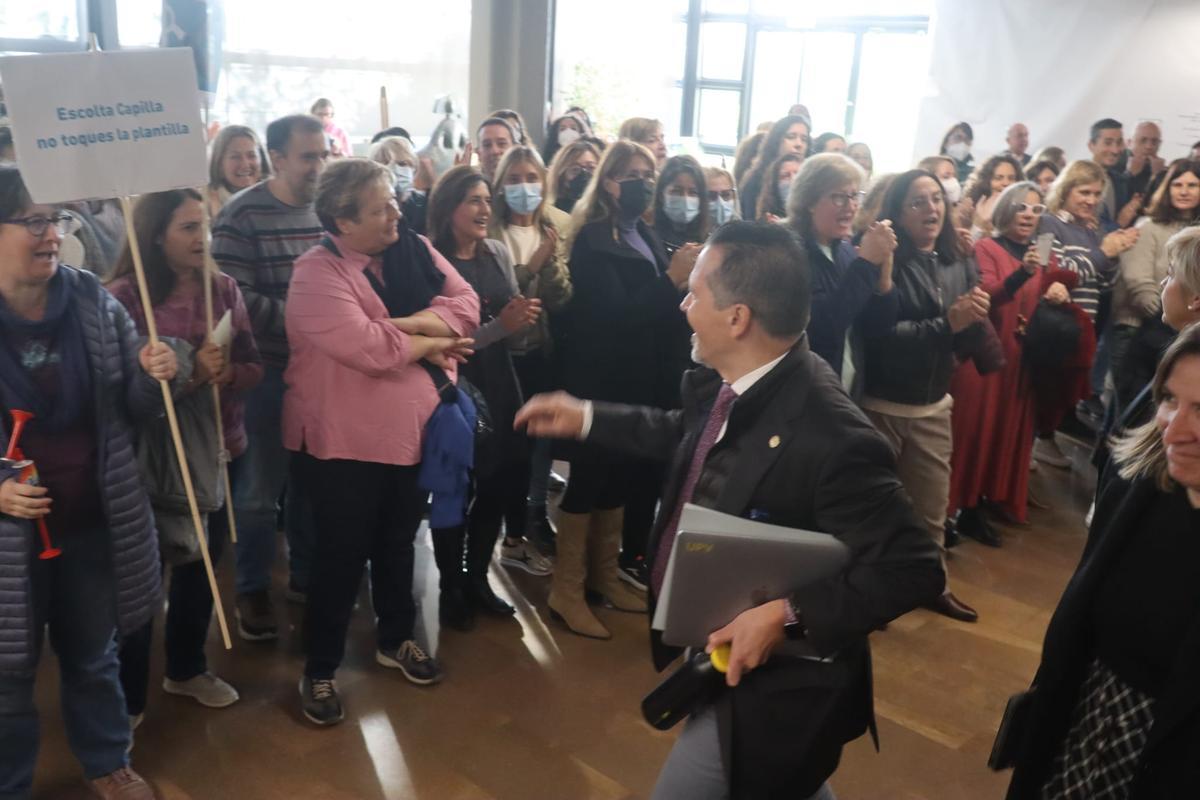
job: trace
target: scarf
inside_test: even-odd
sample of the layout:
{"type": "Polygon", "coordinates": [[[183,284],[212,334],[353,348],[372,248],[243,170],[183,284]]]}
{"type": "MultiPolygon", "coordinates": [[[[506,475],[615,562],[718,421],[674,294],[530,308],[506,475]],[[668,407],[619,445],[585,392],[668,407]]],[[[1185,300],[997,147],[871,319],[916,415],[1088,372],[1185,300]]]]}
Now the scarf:
{"type": "Polygon", "coordinates": [[[76,423],[90,397],[90,378],[82,328],[73,298],[76,278],[70,270],[60,267],[49,282],[47,302],[44,317],[35,322],[16,315],[0,297],[0,326],[5,334],[0,338],[0,401],[9,410],[20,409],[34,413],[37,427],[44,432],[56,432],[64,430],[76,423]],[[59,354],[60,387],[56,397],[47,397],[39,388],[21,361],[11,341],[13,333],[25,338],[48,339],[51,351],[59,354]]]}

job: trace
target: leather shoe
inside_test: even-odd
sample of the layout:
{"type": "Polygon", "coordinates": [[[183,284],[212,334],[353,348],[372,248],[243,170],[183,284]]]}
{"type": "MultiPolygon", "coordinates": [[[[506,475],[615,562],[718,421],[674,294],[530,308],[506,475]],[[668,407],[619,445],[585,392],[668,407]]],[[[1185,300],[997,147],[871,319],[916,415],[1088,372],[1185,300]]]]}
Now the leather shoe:
{"type": "Polygon", "coordinates": [[[956,527],[953,519],[947,517],[944,522],[944,548],[948,550],[956,546],[961,543],[961,537],[956,527]]]}
{"type": "Polygon", "coordinates": [[[955,521],[955,528],[960,535],[969,537],[987,546],[998,548],[1003,544],[1000,537],[990,525],[982,511],[978,507],[960,509],[955,521]]]}
{"type": "Polygon", "coordinates": [[[947,591],[941,595],[932,603],[925,606],[929,609],[954,619],[965,622],[977,622],[978,614],[975,610],[958,599],[952,593],[947,591]]]}

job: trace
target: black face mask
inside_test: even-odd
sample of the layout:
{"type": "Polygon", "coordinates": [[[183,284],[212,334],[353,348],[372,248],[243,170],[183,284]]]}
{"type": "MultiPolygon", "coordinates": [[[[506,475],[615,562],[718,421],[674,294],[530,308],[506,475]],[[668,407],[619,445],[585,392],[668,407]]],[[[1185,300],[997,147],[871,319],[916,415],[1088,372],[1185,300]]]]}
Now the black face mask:
{"type": "Polygon", "coordinates": [[[628,218],[636,218],[642,215],[648,207],[653,196],[653,187],[650,182],[640,179],[631,179],[619,182],[620,192],[618,204],[622,214],[628,218]]]}
{"type": "Polygon", "coordinates": [[[580,171],[574,178],[570,179],[566,185],[567,193],[570,197],[577,199],[581,197],[591,178],[591,173],[580,171]]]}

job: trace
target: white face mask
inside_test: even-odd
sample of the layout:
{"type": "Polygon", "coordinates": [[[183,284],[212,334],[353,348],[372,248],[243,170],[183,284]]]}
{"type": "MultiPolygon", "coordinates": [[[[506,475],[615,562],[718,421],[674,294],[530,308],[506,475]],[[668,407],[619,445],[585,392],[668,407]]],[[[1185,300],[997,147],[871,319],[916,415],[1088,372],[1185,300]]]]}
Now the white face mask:
{"type": "Polygon", "coordinates": [[[713,217],[715,226],[720,226],[732,220],[739,218],[736,200],[726,200],[718,198],[717,200],[710,202],[710,212],[713,217]]]}
{"type": "Polygon", "coordinates": [[[415,171],[413,167],[405,165],[391,164],[390,167],[393,177],[396,192],[398,197],[402,199],[409,194],[412,188],[415,171]]]}
{"type": "Polygon", "coordinates": [[[965,161],[970,153],[970,144],[960,141],[949,144],[946,148],[946,154],[958,161],[965,161]]]}
{"type": "Polygon", "coordinates": [[[962,186],[956,177],[952,177],[941,182],[942,183],[946,201],[950,205],[956,205],[962,198],[962,186]]]}
{"type": "Polygon", "coordinates": [[[520,183],[518,184],[508,184],[504,185],[505,200],[511,210],[519,214],[532,214],[542,202],[542,186],[538,183],[520,183]]]}
{"type": "Polygon", "coordinates": [[[580,138],[581,134],[572,128],[561,128],[557,135],[557,142],[560,147],[564,147],[572,143],[580,138]]]}
{"type": "Polygon", "coordinates": [[[664,196],[663,210],[668,219],[677,224],[684,225],[691,223],[699,215],[700,205],[700,198],[669,194],[664,196]]]}

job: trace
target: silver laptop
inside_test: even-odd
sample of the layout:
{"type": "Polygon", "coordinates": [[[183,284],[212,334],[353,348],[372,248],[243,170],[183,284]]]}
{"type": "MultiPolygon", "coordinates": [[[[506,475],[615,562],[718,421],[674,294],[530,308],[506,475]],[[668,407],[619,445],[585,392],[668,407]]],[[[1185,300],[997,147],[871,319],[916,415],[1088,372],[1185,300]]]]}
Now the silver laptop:
{"type": "Polygon", "coordinates": [[[672,547],[652,627],[662,632],[663,641],[669,645],[703,647],[710,633],[726,625],[746,609],[777,599],[809,584],[829,578],[843,570],[849,560],[849,549],[833,535],[752,521],[686,503],[681,516],[678,533],[672,547]]]}

